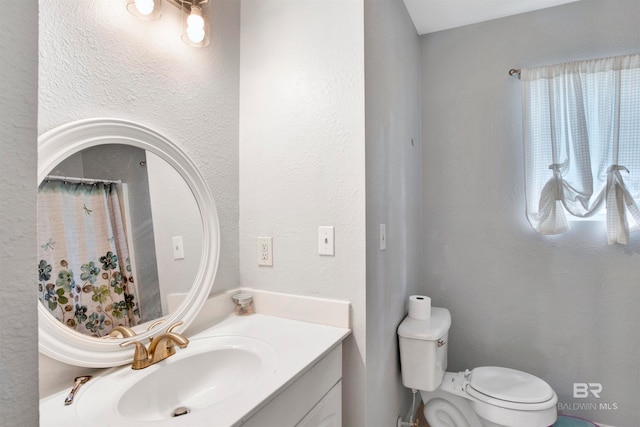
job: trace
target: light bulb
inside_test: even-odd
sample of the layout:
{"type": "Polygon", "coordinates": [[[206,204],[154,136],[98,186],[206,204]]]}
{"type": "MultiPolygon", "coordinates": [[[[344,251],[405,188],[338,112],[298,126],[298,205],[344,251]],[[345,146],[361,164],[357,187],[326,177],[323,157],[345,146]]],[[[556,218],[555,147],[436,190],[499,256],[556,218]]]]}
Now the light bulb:
{"type": "Polygon", "coordinates": [[[202,15],[202,11],[201,7],[195,5],[191,7],[191,12],[187,20],[187,26],[190,28],[200,28],[200,29],[204,28],[204,21],[202,15]]]}
{"type": "Polygon", "coordinates": [[[145,16],[150,15],[153,11],[155,6],[154,1],[155,0],[135,0],[135,5],[137,9],[140,14],[145,16]]]}
{"type": "Polygon", "coordinates": [[[202,10],[200,6],[194,5],[191,8],[191,12],[187,19],[187,27],[186,32],[187,36],[191,42],[195,43],[199,43],[203,41],[205,37],[205,31],[204,29],[205,25],[204,20],[202,16],[202,10]]]}
{"type": "Polygon", "coordinates": [[[205,37],[205,32],[203,28],[192,27],[188,27],[187,30],[187,35],[190,40],[195,43],[199,43],[203,41],[205,37]]]}

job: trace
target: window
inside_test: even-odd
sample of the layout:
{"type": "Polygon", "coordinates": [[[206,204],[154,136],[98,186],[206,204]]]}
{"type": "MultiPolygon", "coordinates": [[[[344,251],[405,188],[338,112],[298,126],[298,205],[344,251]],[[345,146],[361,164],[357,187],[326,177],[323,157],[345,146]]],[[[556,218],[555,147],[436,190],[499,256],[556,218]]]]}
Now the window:
{"type": "Polygon", "coordinates": [[[527,216],[533,228],[541,234],[559,234],[569,230],[568,216],[587,217],[594,215],[604,205],[606,209],[608,243],[628,244],[629,232],[640,230],[640,112],[640,54],[586,61],[581,61],[521,70],[523,104],[523,129],[525,149],[525,167],[527,216]]]}

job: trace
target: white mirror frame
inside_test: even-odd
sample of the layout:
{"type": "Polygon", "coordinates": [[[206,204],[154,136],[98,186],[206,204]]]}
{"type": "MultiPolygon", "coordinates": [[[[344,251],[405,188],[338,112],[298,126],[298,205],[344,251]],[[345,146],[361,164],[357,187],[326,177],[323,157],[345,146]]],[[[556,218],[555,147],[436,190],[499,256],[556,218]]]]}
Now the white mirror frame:
{"type": "MultiPolygon", "coordinates": [[[[179,320],[185,322],[176,331],[184,331],[195,318],[210,293],[218,267],[220,231],[217,211],[214,200],[201,174],[189,158],[170,140],[153,130],[142,125],[125,120],[106,118],[94,118],[69,123],[51,130],[41,135],[38,140],[38,185],[63,160],[86,148],[104,144],[126,144],[152,152],[171,164],[184,179],[193,193],[198,205],[203,225],[203,248],[200,265],[194,283],[184,301],[173,313],[166,317],[166,321],[152,330],[137,334],[135,339],[144,340],[163,331],[171,324],[179,320]]],[[[40,352],[58,361],[77,366],[101,368],[117,366],[132,362],[133,348],[120,348],[121,339],[109,340],[86,336],[72,330],[51,315],[42,304],[38,302],[39,346],[40,352]]]]}

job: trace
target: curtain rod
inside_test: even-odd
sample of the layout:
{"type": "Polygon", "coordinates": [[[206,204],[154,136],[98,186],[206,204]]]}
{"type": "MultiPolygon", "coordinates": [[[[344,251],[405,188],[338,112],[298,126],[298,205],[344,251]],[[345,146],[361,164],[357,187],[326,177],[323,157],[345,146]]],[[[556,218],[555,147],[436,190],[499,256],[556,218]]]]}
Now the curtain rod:
{"type": "Polygon", "coordinates": [[[509,70],[508,73],[511,76],[516,76],[519,80],[521,76],[521,69],[513,69],[513,68],[509,70]]]}
{"type": "Polygon", "coordinates": [[[49,180],[68,182],[86,184],[94,184],[99,183],[112,184],[110,183],[116,184],[120,184],[123,182],[120,180],[109,180],[99,179],[83,178],[60,176],[48,175],[44,180],[51,181],[49,180]]]}

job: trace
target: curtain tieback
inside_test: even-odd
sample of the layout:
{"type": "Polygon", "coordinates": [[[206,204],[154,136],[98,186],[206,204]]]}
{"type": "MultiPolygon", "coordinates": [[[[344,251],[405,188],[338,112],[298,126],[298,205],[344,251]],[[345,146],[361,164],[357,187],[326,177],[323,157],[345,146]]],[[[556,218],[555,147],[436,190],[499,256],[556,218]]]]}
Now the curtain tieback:
{"type": "Polygon", "coordinates": [[[548,168],[553,171],[553,177],[555,184],[553,191],[555,201],[562,201],[564,196],[563,191],[563,183],[562,174],[560,170],[561,168],[566,166],[566,160],[562,163],[555,163],[551,164],[548,168]]]}

